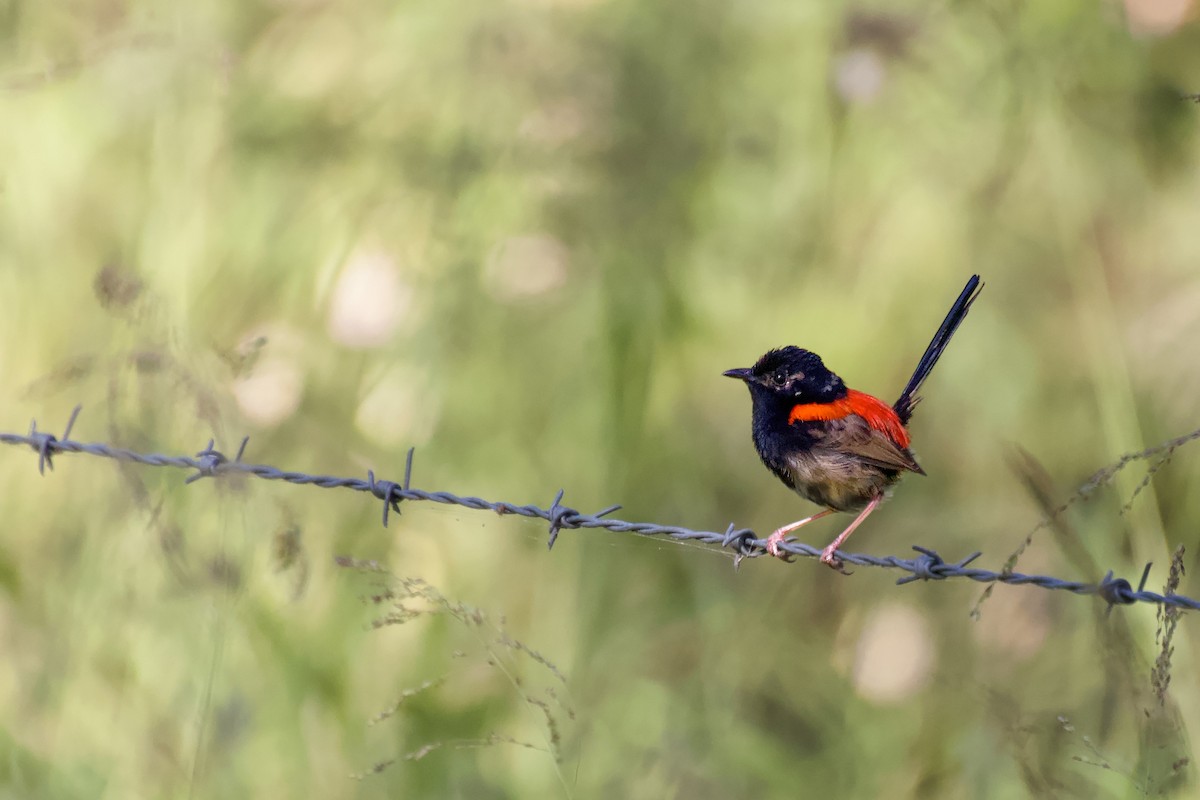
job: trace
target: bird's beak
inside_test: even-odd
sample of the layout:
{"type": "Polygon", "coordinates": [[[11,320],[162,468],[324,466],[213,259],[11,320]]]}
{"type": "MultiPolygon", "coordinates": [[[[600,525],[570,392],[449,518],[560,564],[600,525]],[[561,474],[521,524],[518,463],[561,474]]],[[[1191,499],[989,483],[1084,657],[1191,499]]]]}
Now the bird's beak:
{"type": "Polygon", "coordinates": [[[728,370],[722,373],[726,377],[739,379],[745,381],[749,381],[753,375],[750,368],[737,368],[728,370]]]}

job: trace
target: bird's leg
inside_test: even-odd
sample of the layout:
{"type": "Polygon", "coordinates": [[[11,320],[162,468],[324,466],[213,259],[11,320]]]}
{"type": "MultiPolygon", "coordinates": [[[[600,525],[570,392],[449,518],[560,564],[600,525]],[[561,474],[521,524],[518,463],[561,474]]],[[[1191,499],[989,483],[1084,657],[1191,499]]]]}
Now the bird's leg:
{"type": "Polygon", "coordinates": [[[779,528],[768,537],[766,544],[766,550],[772,556],[786,560],[790,560],[790,555],[780,551],[779,545],[787,534],[813,521],[835,512],[831,509],[826,509],[814,515],[779,528]]]}
{"type": "Polygon", "coordinates": [[[835,553],[844,542],[881,502],[883,495],[876,495],[851,523],[823,551],[820,558],[821,562],[842,573],[849,574],[844,568],[842,561],[836,557],[835,553]]]}

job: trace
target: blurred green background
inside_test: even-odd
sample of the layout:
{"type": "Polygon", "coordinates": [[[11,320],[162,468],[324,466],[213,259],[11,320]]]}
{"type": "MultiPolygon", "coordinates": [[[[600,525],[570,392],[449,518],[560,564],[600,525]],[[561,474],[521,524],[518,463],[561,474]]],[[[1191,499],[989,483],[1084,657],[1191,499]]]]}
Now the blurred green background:
{"type": "MultiPolygon", "coordinates": [[[[400,478],[407,447],[416,445],[416,486],[546,506],[559,488],[582,511],[622,502],[621,517],[721,530],[731,521],[764,533],[812,510],[761,468],[750,442],[747,392],[719,374],[783,343],[813,348],[853,386],[893,400],[966,276],[979,271],[988,287],[929,383],[911,430],[928,478],[911,478],[851,541],[851,550],[904,555],[917,543],[997,569],[1043,516],[1013,455],[1025,448],[1045,472],[1035,483],[1057,506],[1100,467],[1200,425],[1200,142],[1200,33],[1192,0],[857,4],[744,0],[523,0],[519,2],[14,0],[0,5],[0,371],[0,430],[60,429],[75,403],[85,406],[74,437],[153,451],[196,452],[210,436],[229,453],[249,434],[248,459],[311,472],[400,478]]],[[[982,587],[962,581],[894,586],[892,573],[751,560],[735,573],[729,552],[600,532],[565,532],[547,553],[545,525],[456,508],[409,503],[385,530],[367,496],[254,481],[182,482],[184,474],[65,455],[43,479],[30,452],[0,450],[0,798],[750,797],[961,798],[1189,796],[1197,787],[1191,732],[1200,721],[1194,619],[1181,620],[1169,692],[1151,686],[1158,622],[1150,605],[1105,612],[1096,599],[1003,586],[970,618],[982,587]]],[[[1147,560],[1157,589],[1177,543],[1198,552],[1200,444],[1182,447],[1126,509],[1148,468],[1138,461],[1034,538],[1017,568],[1094,581],[1108,568],[1135,580],[1147,560]]],[[[804,531],[818,547],[840,530],[841,516],[804,531]]]]}

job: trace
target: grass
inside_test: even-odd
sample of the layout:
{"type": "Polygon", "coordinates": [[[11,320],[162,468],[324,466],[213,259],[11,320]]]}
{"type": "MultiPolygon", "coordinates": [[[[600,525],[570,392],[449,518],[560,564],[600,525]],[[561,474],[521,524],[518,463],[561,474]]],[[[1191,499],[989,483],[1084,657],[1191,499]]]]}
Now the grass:
{"type": "MultiPolygon", "coordinates": [[[[546,504],[561,486],[572,506],[707,529],[769,529],[808,510],[760,467],[749,440],[747,398],[719,374],[783,343],[811,347],[856,389],[893,396],[967,274],[981,272],[987,288],[930,381],[911,430],[927,478],[908,479],[851,542],[867,553],[905,553],[914,542],[951,554],[983,550],[989,566],[1018,549],[1020,569],[1092,580],[1171,562],[1172,591],[1197,596],[1186,571],[1200,514],[1194,444],[1117,459],[1195,429],[1200,374],[1187,354],[1200,331],[1197,208],[1196,24],[1147,31],[1132,4],[1100,10],[1069,0],[1024,7],[675,2],[215,3],[190,6],[133,0],[63,6],[24,3],[0,15],[0,234],[1,429],[65,419],[82,402],[76,437],[144,450],[194,451],[211,438],[227,453],[249,434],[251,459],[318,473],[400,475],[406,449],[418,444],[420,485],[546,504]],[[1014,445],[1040,469],[1011,469],[1014,445]],[[1025,536],[1050,517],[1053,535],[1025,536]]],[[[734,573],[730,553],[598,532],[568,533],[547,553],[544,525],[447,508],[407,507],[382,530],[377,505],[355,496],[252,481],[182,483],[178,474],[63,457],[43,479],[26,453],[1,453],[0,575],[0,797],[794,797],[803,790],[834,797],[1188,796],[1200,699],[1189,621],[1018,587],[999,587],[972,620],[978,589],[951,582],[894,587],[888,576],[750,561],[734,573]]],[[[833,520],[808,538],[820,545],[837,529],[833,520]]]]}

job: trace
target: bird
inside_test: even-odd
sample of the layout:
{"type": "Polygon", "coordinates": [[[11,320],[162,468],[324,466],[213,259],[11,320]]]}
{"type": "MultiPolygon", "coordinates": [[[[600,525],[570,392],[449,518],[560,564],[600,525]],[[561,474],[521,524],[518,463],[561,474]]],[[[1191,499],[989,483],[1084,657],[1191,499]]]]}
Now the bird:
{"type": "Polygon", "coordinates": [[[726,370],[722,375],[743,381],[751,394],[753,443],[762,461],[787,487],[824,509],[815,514],[777,529],[766,540],[766,551],[787,561],[790,557],[778,547],[788,533],[835,512],[857,512],[855,519],[823,550],[819,561],[848,575],[836,551],[880,504],[892,487],[907,473],[926,474],[913,455],[908,425],[921,396],[917,394],[983,288],[979,275],[972,275],[945,317],[896,402],[891,405],[867,393],[848,388],[842,378],[827,368],[818,354],[792,345],[767,351],[752,367],[726,370]]]}

